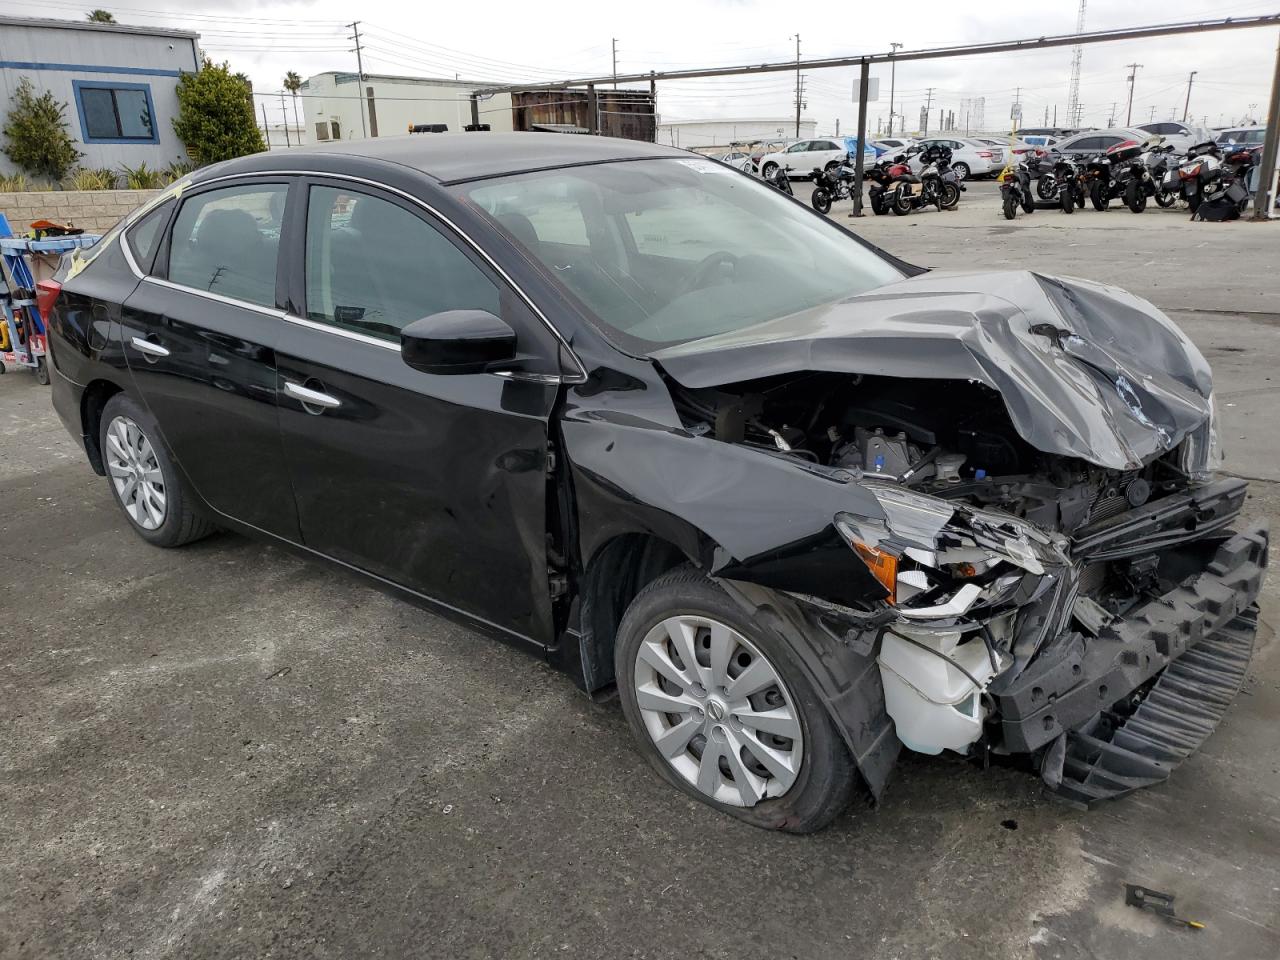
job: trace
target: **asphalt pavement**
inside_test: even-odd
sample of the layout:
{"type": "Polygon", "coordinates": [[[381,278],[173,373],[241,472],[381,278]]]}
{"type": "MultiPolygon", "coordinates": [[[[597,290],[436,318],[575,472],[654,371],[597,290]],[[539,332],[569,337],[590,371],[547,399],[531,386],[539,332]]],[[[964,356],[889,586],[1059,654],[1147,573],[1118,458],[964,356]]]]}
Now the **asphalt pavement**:
{"type": "MultiPolygon", "coordinates": [[[[406,957],[889,958],[1197,958],[1259,960],[1280,956],[1280,664],[1274,629],[1280,610],[1274,576],[1264,589],[1258,650],[1243,691],[1213,738],[1164,785],[1084,813],[1044,798],[1038,780],[1019,771],[906,755],[878,810],[859,804],[823,833],[802,838],[765,833],[724,818],[664,785],[633,750],[618,706],[588,702],[566,679],[526,655],[273,548],[224,533],[180,551],[155,550],[133,535],[29,373],[0,376],[0,958],[406,957]],[[1122,904],[1126,880],[1176,894],[1179,911],[1207,924],[1196,933],[1122,904]]],[[[1150,298],[1183,325],[1214,365],[1230,470],[1255,478],[1248,516],[1280,516],[1280,224],[1189,224],[1185,211],[1038,213],[1004,222],[991,183],[977,183],[956,212],[841,220],[905,259],[945,269],[1013,268],[1105,279],[1150,298]]]]}

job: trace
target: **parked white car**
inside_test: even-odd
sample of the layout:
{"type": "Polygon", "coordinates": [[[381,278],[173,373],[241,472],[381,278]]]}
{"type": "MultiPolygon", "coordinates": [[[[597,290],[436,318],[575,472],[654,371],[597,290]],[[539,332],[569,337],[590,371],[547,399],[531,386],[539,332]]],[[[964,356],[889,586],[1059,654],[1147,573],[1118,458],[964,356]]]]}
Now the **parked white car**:
{"type": "Polygon", "coordinates": [[[790,179],[809,178],[814,168],[825,169],[828,165],[842,163],[847,158],[847,148],[843,140],[829,139],[800,140],[778,152],[767,154],[760,159],[759,172],[764,179],[771,179],[779,166],[786,167],[790,179]]]}
{"type": "MultiPolygon", "coordinates": [[[[1004,167],[1006,148],[984,143],[975,139],[940,137],[919,139],[919,145],[926,148],[935,144],[943,144],[952,150],[952,169],[960,179],[965,179],[996,174],[1004,167]]],[[[923,167],[917,156],[912,158],[909,164],[913,172],[918,172],[923,167]]]]}
{"type": "Polygon", "coordinates": [[[1199,126],[1170,121],[1139,124],[1136,129],[1155,135],[1163,136],[1167,144],[1172,144],[1179,155],[1185,154],[1192,146],[1215,139],[1214,134],[1206,128],[1199,126]]]}
{"type": "Polygon", "coordinates": [[[711,158],[739,170],[750,171],[750,154],[740,151],[734,151],[725,154],[713,155],[711,158]]]}
{"type": "Polygon", "coordinates": [[[886,154],[891,154],[895,155],[914,145],[915,141],[910,138],[889,137],[871,141],[871,145],[876,151],[878,156],[886,154]]]}
{"type": "Polygon", "coordinates": [[[1264,143],[1266,128],[1262,126],[1248,126],[1244,127],[1227,128],[1210,137],[1223,146],[1230,143],[1246,146],[1256,146],[1264,143]]]}

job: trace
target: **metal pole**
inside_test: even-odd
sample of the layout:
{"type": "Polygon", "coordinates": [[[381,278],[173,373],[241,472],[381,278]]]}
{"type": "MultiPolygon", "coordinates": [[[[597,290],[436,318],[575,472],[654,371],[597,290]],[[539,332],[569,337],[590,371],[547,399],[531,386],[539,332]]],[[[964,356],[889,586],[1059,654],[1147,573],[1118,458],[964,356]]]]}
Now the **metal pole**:
{"type": "Polygon", "coordinates": [[[587,102],[588,124],[589,133],[594,135],[599,133],[599,123],[598,102],[596,90],[594,84],[587,84],[587,102]]]}
{"type": "Polygon", "coordinates": [[[1129,87],[1126,120],[1126,127],[1131,126],[1131,117],[1134,88],[1136,77],[1136,70],[1143,66],[1137,63],[1133,63],[1125,66],[1131,67],[1131,72],[1128,78],[1129,82],[1129,87]]]}
{"type": "Polygon", "coordinates": [[[1188,119],[1189,109],[1189,101],[1191,93],[1193,80],[1198,71],[1192,70],[1189,75],[1186,97],[1184,105],[1184,110],[1182,122],[1186,123],[1188,119]]]}
{"type": "Polygon", "coordinates": [[[613,75],[614,79],[613,83],[615,91],[617,88],[617,38],[612,38],[612,59],[613,75]]]}
{"type": "Polygon", "coordinates": [[[863,193],[864,161],[867,127],[867,110],[869,79],[869,62],[864,59],[861,63],[861,74],[859,96],[858,130],[856,147],[857,151],[855,162],[855,184],[852,198],[854,204],[850,217],[863,217],[863,193]]]}
{"type": "MultiPolygon", "coordinates": [[[[890,109],[888,131],[887,136],[892,138],[894,130],[894,101],[896,74],[896,60],[891,60],[891,86],[890,109]]],[[[891,42],[891,57],[896,53],[897,49],[901,48],[904,44],[891,42]]]]}
{"type": "Polygon", "coordinates": [[[1271,210],[1275,203],[1277,186],[1276,168],[1280,141],[1280,42],[1278,42],[1276,62],[1271,91],[1267,131],[1262,157],[1253,219],[1257,220],[1268,219],[1271,210]]]}
{"type": "Polygon", "coordinates": [[[796,66],[795,121],[795,138],[799,139],[800,135],[801,113],[801,67],[800,69],[801,55],[800,47],[801,39],[797,33],[794,37],[796,41],[796,66]]]}
{"type": "Polygon", "coordinates": [[[267,150],[271,150],[269,127],[264,101],[261,106],[267,150]]]}
{"type": "Polygon", "coordinates": [[[365,77],[363,72],[362,59],[362,52],[358,27],[360,21],[356,21],[348,25],[354,30],[352,38],[356,44],[354,51],[357,56],[359,88],[360,88],[359,106],[362,130],[362,136],[368,138],[368,130],[366,121],[363,86],[365,77]]]}
{"type": "Polygon", "coordinates": [[[480,123],[479,108],[479,99],[477,95],[473,93],[470,97],[470,102],[471,122],[473,126],[478,127],[480,123]]]}
{"type": "Polygon", "coordinates": [[[283,123],[286,139],[286,146],[291,148],[291,141],[287,123],[287,112],[285,102],[285,96],[283,90],[280,93],[280,98],[281,102],[283,123]]]}

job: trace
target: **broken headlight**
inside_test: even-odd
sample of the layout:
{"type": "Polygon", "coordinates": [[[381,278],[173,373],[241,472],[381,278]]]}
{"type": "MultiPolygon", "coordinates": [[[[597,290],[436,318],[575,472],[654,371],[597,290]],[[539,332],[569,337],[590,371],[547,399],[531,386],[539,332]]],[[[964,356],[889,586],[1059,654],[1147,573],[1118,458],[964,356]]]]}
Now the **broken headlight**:
{"type": "Polygon", "coordinates": [[[867,484],[885,514],[882,519],[841,512],[833,519],[837,530],[887,592],[886,600],[906,619],[935,620],[964,616],[976,607],[991,608],[1026,590],[1028,573],[1037,581],[1049,566],[1067,562],[1064,541],[1010,515],[983,510],[888,485],[867,484]]]}
{"type": "Polygon", "coordinates": [[[1198,428],[1186,436],[1178,452],[1178,467],[1193,482],[1202,483],[1210,481],[1223,464],[1223,454],[1219,437],[1219,422],[1215,396],[1211,393],[1209,399],[1209,416],[1198,428]]]}

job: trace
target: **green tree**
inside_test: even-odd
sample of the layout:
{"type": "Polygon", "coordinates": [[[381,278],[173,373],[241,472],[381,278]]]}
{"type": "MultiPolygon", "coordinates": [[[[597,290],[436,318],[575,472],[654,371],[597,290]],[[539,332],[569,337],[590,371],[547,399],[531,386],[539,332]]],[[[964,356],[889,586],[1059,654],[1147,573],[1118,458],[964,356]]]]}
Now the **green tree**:
{"type": "Polygon", "coordinates": [[[86,19],[91,22],[112,24],[116,23],[113,14],[106,10],[100,9],[95,9],[86,14],[86,19]]]}
{"type": "Polygon", "coordinates": [[[299,134],[298,138],[300,145],[302,141],[302,130],[298,114],[298,92],[301,87],[303,82],[301,76],[296,72],[291,70],[287,72],[283,82],[284,88],[292,94],[293,100],[293,109],[295,120],[295,124],[299,134]]]}
{"type": "Polygon", "coordinates": [[[255,118],[252,97],[252,85],[243,73],[232,74],[227,63],[215,64],[206,58],[198,72],[183,74],[178,81],[177,92],[179,115],[173,122],[175,133],[184,144],[189,155],[200,164],[208,164],[262,151],[266,148],[255,118]]]}
{"type": "Polygon", "coordinates": [[[67,104],[58,102],[49,91],[36,98],[30,79],[23,77],[12,98],[12,105],[2,131],[4,140],[3,152],[14,164],[31,174],[62,180],[82,155],[74,146],[65,117],[67,104]]]}

